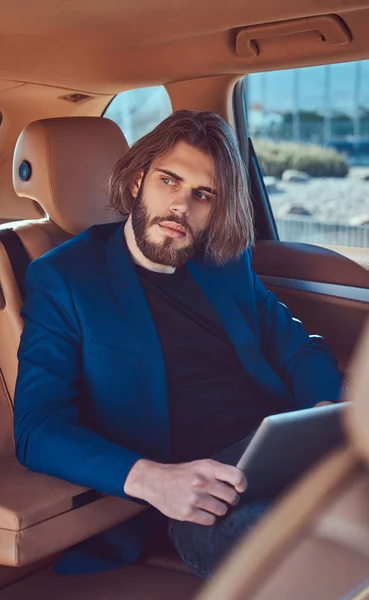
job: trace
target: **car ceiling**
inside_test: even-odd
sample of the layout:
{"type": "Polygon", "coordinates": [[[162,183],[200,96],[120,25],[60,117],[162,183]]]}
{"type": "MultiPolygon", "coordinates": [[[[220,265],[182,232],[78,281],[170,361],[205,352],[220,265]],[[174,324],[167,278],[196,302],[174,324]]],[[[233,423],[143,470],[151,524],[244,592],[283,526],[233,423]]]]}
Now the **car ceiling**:
{"type": "Polygon", "coordinates": [[[126,88],[170,82],[223,74],[232,74],[365,58],[369,56],[369,38],[367,34],[369,19],[369,0],[283,0],[259,0],[255,3],[244,0],[56,0],[14,0],[10,2],[2,1],[0,28],[0,76],[2,90],[16,82],[32,82],[95,93],[111,94],[126,88]],[[342,46],[332,46],[318,39],[316,34],[278,37],[260,42],[260,54],[256,57],[239,58],[235,51],[235,37],[238,29],[242,27],[326,14],[340,16],[352,33],[352,42],[342,46]]]}
{"type": "Polygon", "coordinates": [[[0,220],[39,218],[39,211],[31,200],[17,197],[12,186],[12,157],[17,138],[25,126],[33,120],[59,116],[101,115],[114,94],[127,89],[160,84],[165,84],[174,110],[185,108],[214,110],[232,122],[232,93],[235,82],[246,73],[322,64],[369,58],[369,0],[259,0],[252,2],[245,0],[51,0],[0,0],[0,110],[2,117],[0,132],[0,220]],[[239,57],[236,52],[236,37],[238,32],[246,27],[280,23],[318,15],[329,15],[334,19],[340,18],[350,33],[350,42],[343,45],[332,45],[322,40],[315,31],[257,39],[259,50],[258,56],[239,57]],[[64,97],[76,92],[88,94],[87,99],[77,103],[66,101],[64,97]]]}

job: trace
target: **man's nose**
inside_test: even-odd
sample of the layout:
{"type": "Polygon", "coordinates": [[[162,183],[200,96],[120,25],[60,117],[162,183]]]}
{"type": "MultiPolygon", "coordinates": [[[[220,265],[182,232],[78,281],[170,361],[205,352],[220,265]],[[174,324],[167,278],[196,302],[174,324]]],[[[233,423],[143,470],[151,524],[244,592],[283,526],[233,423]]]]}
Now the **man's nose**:
{"type": "Polygon", "coordinates": [[[173,199],[170,206],[170,211],[174,214],[184,216],[188,216],[189,212],[189,208],[191,199],[191,191],[184,189],[177,193],[173,199]]]}

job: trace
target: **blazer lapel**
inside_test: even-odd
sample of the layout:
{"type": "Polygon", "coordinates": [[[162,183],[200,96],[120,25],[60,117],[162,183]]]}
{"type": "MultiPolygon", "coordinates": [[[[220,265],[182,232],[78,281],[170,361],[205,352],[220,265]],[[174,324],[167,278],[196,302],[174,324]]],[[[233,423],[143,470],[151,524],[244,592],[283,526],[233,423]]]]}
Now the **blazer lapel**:
{"type": "Polygon", "coordinates": [[[158,458],[168,458],[170,450],[170,428],[168,404],[168,397],[164,358],[155,325],[148,305],[124,238],[122,224],[117,229],[108,243],[107,252],[107,263],[109,283],[124,315],[124,331],[128,336],[133,350],[141,356],[144,372],[147,378],[151,403],[152,414],[145,417],[152,423],[151,432],[145,432],[145,436],[150,442],[150,446],[158,449],[158,458]]]}

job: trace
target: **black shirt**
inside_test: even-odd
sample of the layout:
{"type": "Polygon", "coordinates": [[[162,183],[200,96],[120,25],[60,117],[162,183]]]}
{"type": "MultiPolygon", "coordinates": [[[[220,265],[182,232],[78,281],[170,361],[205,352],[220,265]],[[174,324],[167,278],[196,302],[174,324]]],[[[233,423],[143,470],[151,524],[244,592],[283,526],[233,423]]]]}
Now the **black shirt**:
{"type": "Polygon", "coordinates": [[[185,266],[179,268],[172,274],[154,272],[135,265],[145,295],[159,336],[165,362],[168,388],[171,426],[171,447],[173,463],[208,457],[251,433],[266,415],[279,411],[262,394],[243,367],[213,308],[185,266]]]}

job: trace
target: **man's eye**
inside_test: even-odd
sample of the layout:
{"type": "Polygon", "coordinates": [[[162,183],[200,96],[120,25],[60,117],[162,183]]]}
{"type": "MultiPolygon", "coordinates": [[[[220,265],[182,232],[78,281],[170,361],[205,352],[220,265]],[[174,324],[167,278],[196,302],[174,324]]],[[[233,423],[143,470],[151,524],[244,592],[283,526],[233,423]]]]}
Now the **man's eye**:
{"type": "Polygon", "coordinates": [[[171,179],[164,177],[163,179],[162,177],[162,182],[163,180],[164,184],[169,185],[174,185],[174,183],[171,179]]]}
{"type": "Polygon", "coordinates": [[[211,198],[199,190],[196,190],[194,193],[195,197],[202,202],[210,202],[211,200],[211,198]]]}

